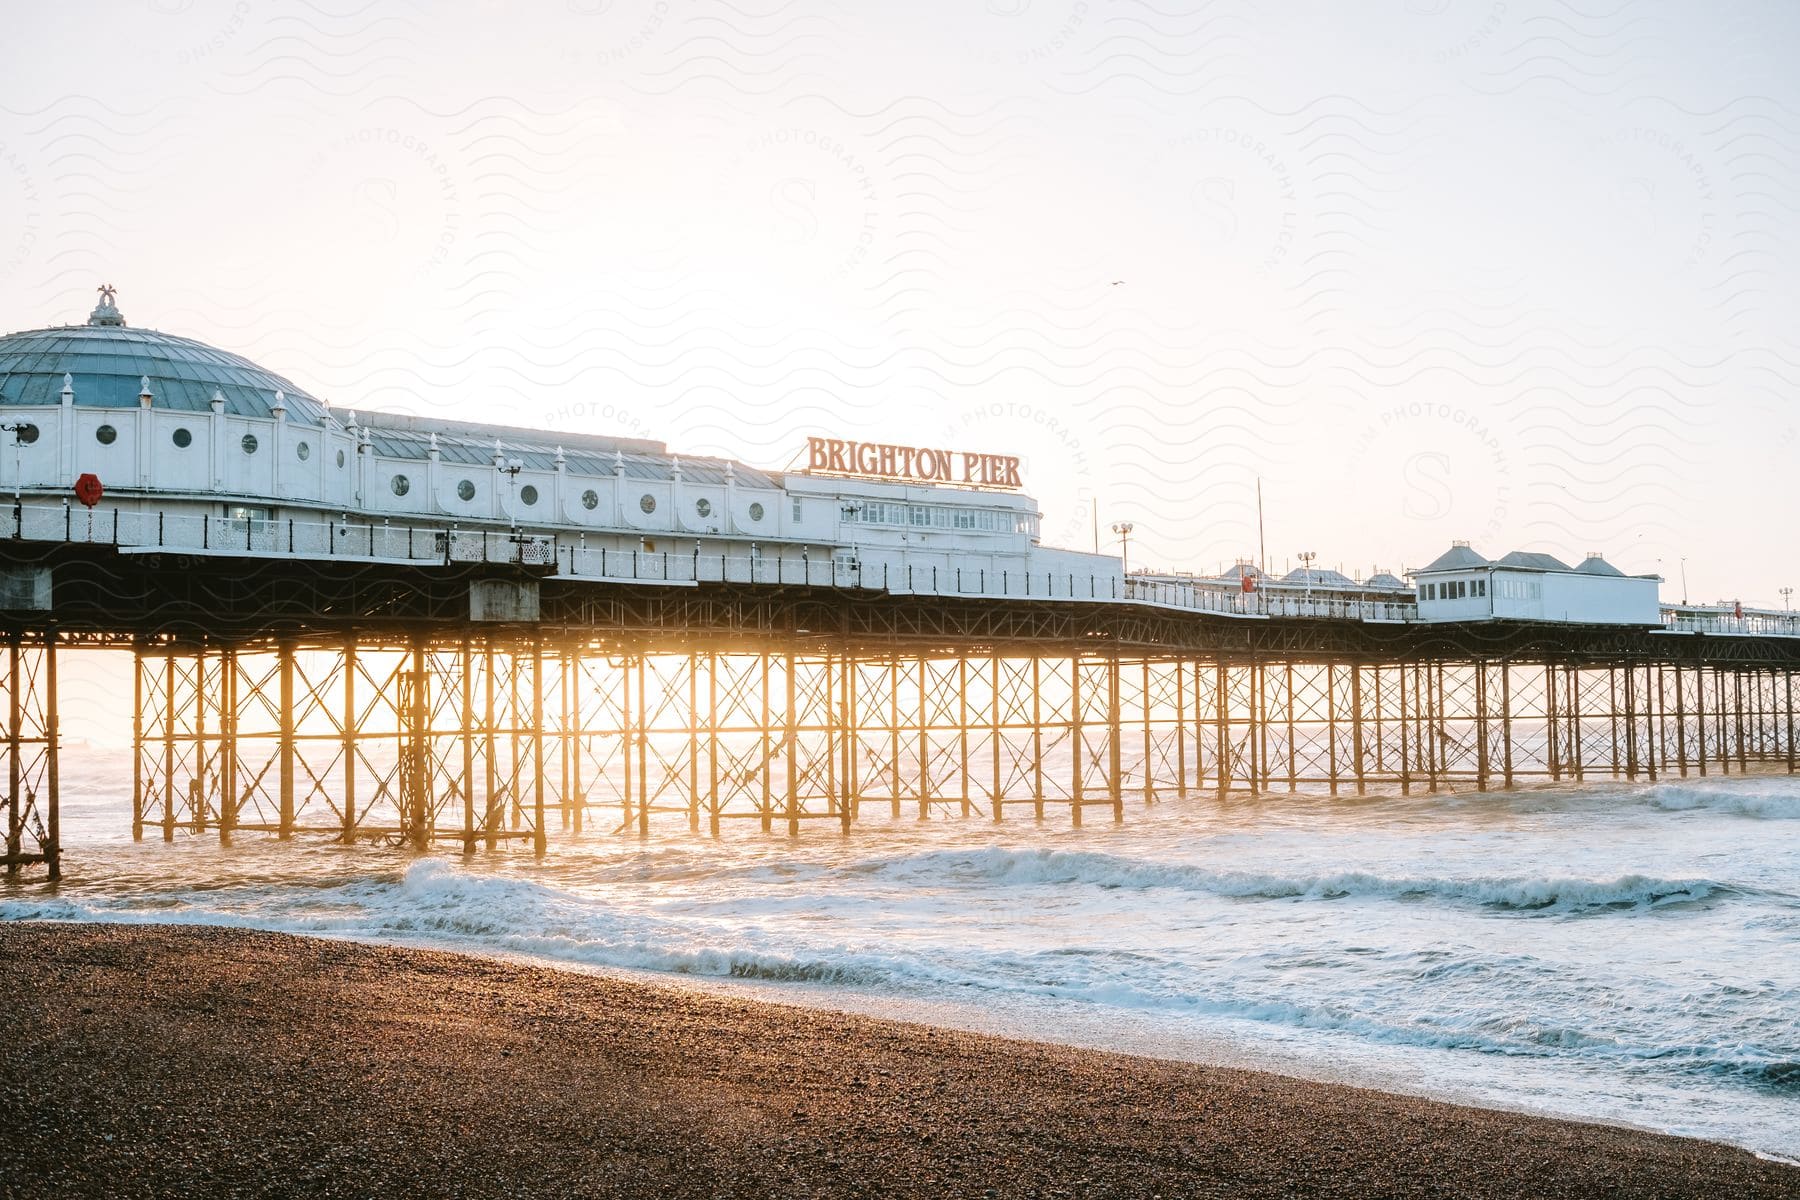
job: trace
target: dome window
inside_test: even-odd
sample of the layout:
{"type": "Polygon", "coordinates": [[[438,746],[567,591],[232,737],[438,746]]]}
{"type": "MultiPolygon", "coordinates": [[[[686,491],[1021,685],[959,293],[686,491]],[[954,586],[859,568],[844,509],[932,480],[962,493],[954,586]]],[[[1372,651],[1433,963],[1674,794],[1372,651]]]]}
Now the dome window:
{"type": "Polygon", "coordinates": [[[646,514],[650,514],[655,512],[657,505],[656,498],[650,494],[645,494],[641,496],[639,504],[641,511],[646,514]]]}
{"type": "Polygon", "coordinates": [[[95,436],[98,442],[103,445],[111,445],[116,441],[117,435],[116,429],[109,424],[103,424],[96,429],[95,436]]]}
{"type": "Polygon", "coordinates": [[[246,433],[241,440],[241,446],[245,455],[253,455],[257,451],[259,443],[254,434],[246,433]]]}
{"type": "Polygon", "coordinates": [[[581,496],[581,503],[584,509],[593,510],[597,508],[599,501],[598,493],[592,489],[588,489],[583,492],[581,496]]]}
{"type": "Polygon", "coordinates": [[[710,516],[712,507],[708,499],[702,498],[697,500],[696,505],[696,510],[699,516],[703,518],[710,516]]]}
{"type": "Polygon", "coordinates": [[[748,512],[752,521],[759,522],[763,520],[765,513],[764,506],[759,502],[753,502],[749,507],[748,512]]]}
{"type": "Polygon", "coordinates": [[[456,493],[459,499],[466,502],[474,499],[476,492],[475,486],[470,479],[463,479],[457,484],[456,493]]]}
{"type": "Polygon", "coordinates": [[[310,446],[308,442],[304,441],[299,441],[296,446],[296,452],[297,458],[301,461],[306,461],[310,456],[310,446]]]}
{"type": "Polygon", "coordinates": [[[396,496],[404,496],[410,491],[410,482],[407,476],[403,474],[398,474],[392,477],[390,486],[396,496]]]}
{"type": "Polygon", "coordinates": [[[17,445],[29,445],[38,441],[39,433],[38,427],[34,424],[24,423],[17,425],[14,429],[15,440],[17,445]]]}
{"type": "Polygon", "coordinates": [[[192,435],[190,430],[184,427],[178,427],[172,432],[171,437],[173,444],[178,448],[188,448],[192,442],[192,435]]]}
{"type": "Polygon", "coordinates": [[[528,506],[533,506],[537,503],[539,496],[538,490],[532,485],[528,484],[521,488],[519,495],[521,501],[528,506]]]}

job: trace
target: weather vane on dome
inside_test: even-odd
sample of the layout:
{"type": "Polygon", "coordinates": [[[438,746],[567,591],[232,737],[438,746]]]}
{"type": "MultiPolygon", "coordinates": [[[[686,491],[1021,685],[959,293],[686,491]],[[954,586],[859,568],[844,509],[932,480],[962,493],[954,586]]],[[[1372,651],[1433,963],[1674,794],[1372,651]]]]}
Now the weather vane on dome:
{"type": "Polygon", "coordinates": [[[108,283],[99,286],[100,301],[90,315],[89,325],[108,325],[121,326],[125,325],[125,320],[115,305],[116,289],[108,283]]]}

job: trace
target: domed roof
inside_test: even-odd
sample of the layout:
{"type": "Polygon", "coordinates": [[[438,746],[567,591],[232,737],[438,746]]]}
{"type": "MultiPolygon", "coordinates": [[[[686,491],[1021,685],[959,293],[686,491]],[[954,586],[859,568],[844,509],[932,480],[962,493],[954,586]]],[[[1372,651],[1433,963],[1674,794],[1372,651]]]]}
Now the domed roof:
{"type": "Polygon", "coordinates": [[[0,335],[0,405],[59,405],[67,374],[76,406],[126,408],[137,406],[146,379],[156,408],[205,412],[216,392],[224,398],[226,411],[241,416],[269,417],[280,391],[290,420],[320,426],[326,421],[326,405],[296,385],[240,356],[185,337],[128,327],[112,302],[112,290],[107,287],[87,324],[0,335]]]}

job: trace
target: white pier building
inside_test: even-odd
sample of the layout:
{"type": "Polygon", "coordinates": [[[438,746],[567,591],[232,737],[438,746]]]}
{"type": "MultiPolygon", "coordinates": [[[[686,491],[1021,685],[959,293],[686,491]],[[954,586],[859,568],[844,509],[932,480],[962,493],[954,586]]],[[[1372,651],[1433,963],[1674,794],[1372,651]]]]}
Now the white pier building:
{"type": "MultiPolygon", "coordinates": [[[[11,514],[0,514],[0,539],[103,544],[122,554],[182,554],[438,565],[512,563],[551,578],[689,586],[720,582],[852,588],[897,593],[1136,603],[1251,619],[1302,618],[1388,623],[1512,621],[1666,628],[1671,633],[1800,636],[1800,616],[1784,610],[1659,603],[1656,576],[1628,576],[1596,556],[1573,568],[1547,555],[1516,552],[1491,562],[1462,543],[1411,575],[1415,588],[1386,573],[1359,580],[1311,567],[1273,578],[1246,561],[1216,576],[1124,571],[1120,556],[1042,546],[1038,505],[1022,489],[1018,459],[1008,456],[811,438],[804,471],[773,471],[722,458],[677,454],[653,440],[529,429],[336,407],[241,356],[181,336],[128,326],[108,286],[86,323],[0,335],[0,486],[13,496],[11,514]]],[[[47,569],[8,568],[0,581],[0,610],[50,606],[47,569]]]]}
{"type": "Polygon", "coordinates": [[[515,562],[569,576],[677,583],[730,581],[876,587],[889,591],[1117,598],[1125,591],[1118,558],[1041,546],[1037,504],[1018,489],[1017,459],[852,443],[888,480],[838,473],[827,443],[814,439],[818,471],[774,472],[725,459],[671,453],[662,442],[340,409],[240,356],[183,337],[129,326],[106,289],[87,323],[0,336],[0,395],[6,440],[0,442],[0,484],[14,496],[13,537],[110,543],[125,551],[440,562],[515,562]],[[76,482],[91,475],[102,497],[85,509],[76,482]]]}

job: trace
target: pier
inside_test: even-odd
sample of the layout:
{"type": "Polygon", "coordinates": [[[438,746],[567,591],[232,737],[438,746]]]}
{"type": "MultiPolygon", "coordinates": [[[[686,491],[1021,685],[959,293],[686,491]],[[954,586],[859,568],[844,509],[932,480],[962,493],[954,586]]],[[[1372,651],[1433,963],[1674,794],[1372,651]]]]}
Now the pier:
{"type": "Polygon", "coordinates": [[[41,620],[8,619],[8,866],[57,862],[56,659],[87,648],[129,649],[135,659],[133,833],[140,837],[327,836],[479,851],[517,842],[542,852],[556,836],[687,831],[722,837],[735,827],[790,833],[900,819],[1123,821],[1134,807],[1199,792],[1429,792],[1606,779],[1647,780],[1800,768],[1795,732],[1800,637],[1509,623],[1442,624],[1345,616],[1241,616],[1140,597],[1044,598],[904,594],[828,581],[599,584],[512,568],[119,553],[103,545],[10,543],[7,553],[56,578],[56,606],[41,620]],[[535,619],[471,619],[472,598],[499,587],[534,601],[535,619]]]}
{"type": "Polygon", "coordinates": [[[1127,574],[1120,558],[1041,546],[1036,503],[1018,491],[1019,461],[997,454],[842,443],[895,477],[858,478],[823,440],[820,471],[784,472],[671,453],[660,443],[343,411],[230,353],[125,324],[107,288],[88,323],[0,337],[0,481],[14,496],[0,516],[0,606],[8,772],[5,867],[60,869],[57,659],[96,648],[132,654],[135,837],[323,837],[480,851],[580,835],[834,831],[901,819],[1124,821],[1135,807],[1194,793],[1435,791],[1800,770],[1795,737],[1800,618],[1788,611],[1660,603],[1655,576],[1628,576],[1595,554],[1577,567],[1521,551],[1490,561],[1461,543],[1404,582],[1308,570],[1275,580],[1246,562],[1219,576],[1127,574]]]}

